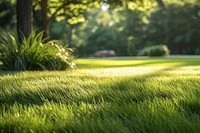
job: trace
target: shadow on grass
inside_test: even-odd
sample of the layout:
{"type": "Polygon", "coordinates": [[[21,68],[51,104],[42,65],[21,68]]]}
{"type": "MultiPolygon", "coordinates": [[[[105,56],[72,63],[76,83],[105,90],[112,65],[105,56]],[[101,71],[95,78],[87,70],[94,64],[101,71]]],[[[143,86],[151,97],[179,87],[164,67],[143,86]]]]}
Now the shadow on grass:
{"type": "MultiPolygon", "coordinates": [[[[0,97],[0,111],[2,107],[8,109],[15,104],[19,104],[24,106],[35,106],[33,105],[41,106],[48,102],[59,104],[61,103],[67,105],[76,105],[74,112],[73,120],[74,127],[65,125],[55,128],[55,131],[68,131],[78,132],[82,131],[84,133],[91,131],[108,132],[184,132],[198,132],[199,128],[195,124],[197,122],[190,117],[200,115],[199,110],[200,106],[198,100],[191,101],[181,101],[179,106],[183,106],[186,111],[183,112],[191,115],[186,117],[185,117],[182,110],[177,107],[176,103],[173,103],[173,99],[180,95],[173,87],[171,90],[162,89],[162,82],[159,86],[154,86],[154,83],[149,84],[151,79],[158,77],[167,71],[177,69],[178,66],[174,66],[155,71],[145,74],[126,77],[119,77],[118,79],[114,79],[112,83],[108,83],[102,84],[102,81],[106,81],[106,77],[100,77],[96,85],[84,85],[74,82],[73,84],[77,87],[69,86],[66,81],[64,88],[59,88],[48,86],[34,90],[25,90],[20,92],[11,87],[13,93],[6,93],[0,97]],[[91,108],[90,104],[94,105],[99,105],[94,108],[91,108]],[[170,101],[170,104],[166,102],[161,101],[170,101]],[[86,105],[82,106],[84,102],[86,105]],[[98,90],[95,90],[97,86],[98,90]]],[[[30,77],[32,78],[24,78],[20,80],[21,82],[28,81],[37,80],[37,78],[30,77]]],[[[166,81],[161,81],[166,85],[170,85],[170,82],[166,81]]],[[[90,75],[89,77],[82,76],[88,80],[91,79],[90,75]]],[[[12,72],[10,73],[2,73],[2,75],[13,74],[12,72]]],[[[9,83],[15,82],[15,80],[10,80],[9,83]]],[[[111,77],[107,77],[108,80],[111,77]]],[[[172,83],[173,79],[171,79],[172,83]]]]}
{"type": "MultiPolygon", "coordinates": [[[[20,90],[19,88],[17,91],[14,85],[9,88],[12,90],[4,90],[4,84],[15,84],[18,88],[22,87],[23,82],[39,81],[38,77],[20,78],[20,80],[16,80],[17,78],[13,80],[8,79],[5,83],[4,80],[0,86],[1,95],[0,100],[0,106],[12,106],[13,104],[30,105],[42,105],[47,102],[59,103],[70,104],[79,104],[83,102],[85,103],[98,104],[102,102],[113,103],[120,105],[122,105],[125,103],[142,103],[148,100],[152,101],[156,98],[161,99],[172,99],[177,95],[176,90],[165,90],[167,89],[162,90],[162,84],[156,88],[153,86],[154,83],[149,84],[149,80],[156,77],[159,77],[163,72],[172,70],[178,68],[179,66],[173,66],[154,71],[146,74],[123,77],[118,79],[114,79],[112,83],[106,83],[106,78],[110,80],[110,77],[97,77],[98,81],[93,77],[87,76],[81,75],[83,76],[69,76],[69,78],[75,78],[91,80],[95,82],[95,84],[89,84],[84,85],[79,83],[74,79],[74,83],[68,83],[67,81],[63,83],[63,87],[52,87],[48,84],[43,87],[39,87],[33,90],[29,89],[20,90]],[[77,87],[74,88],[69,84],[73,84],[77,87]],[[97,86],[98,90],[95,90],[97,86]],[[10,91],[9,93],[5,91],[10,91]],[[155,88],[150,89],[151,87],[155,88]]],[[[14,75],[20,72],[0,72],[0,76],[7,75],[14,75]]],[[[42,76],[47,80],[54,75],[49,76],[42,76]]],[[[172,79],[168,84],[173,81],[172,79]]]]}
{"type": "Polygon", "coordinates": [[[0,76],[1,76],[14,75],[20,73],[19,71],[4,71],[0,70],[0,76]]]}
{"type": "MultiPolygon", "coordinates": [[[[76,88],[73,88],[68,82],[62,83],[63,87],[53,87],[46,85],[42,87],[38,86],[38,88],[32,90],[28,89],[16,90],[15,86],[16,84],[18,88],[23,87],[23,82],[29,82],[33,81],[35,82],[41,80],[36,77],[24,78],[19,79],[21,80],[9,80],[5,82],[1,86],[1,90],[2,96],[0,97],[0,101],[1,101],[0,105],[11,105],[15,104],[30,105],[42,105],[46,102],[62,103],[71,104],[76,103],[78,104],[82,102],[91,103],[98,103],[102,102],[102,98],[106,102],[116,102],[123,105],[123,102],[133,102],[137,103],[142,102],[148,99],[154,99],[155,97],[154,91],[145,89],[149,87],[145,85],[147,80],[154,77],[158,76],[161,72],[170,70],[175,67],[170,67],[150,73],[141,75],[141,76],[137,75],[130,77],[120,78],[120,80],[115,80],[111,83],[103,83],[100,81],[105,81],[106,77],[102,77],[98,77],[98,82],[94,77],[86,76],[79,76],[79,79],[88,79],[94,80],[96,84],[94,85],[90,84],[86,85],[80,84],[74,80],[74,85],[76,85],[76,88]],[[3,90],[5,84],[15,84],[10,87],[11,90],[3,90]],[[96,85],[99,88],[96,91],[96,85]],[[9,93],[5,91],[11,91],[9,93]]],[[[171,98],[171,93],[168,94],[160,92],[156,97],[161,98],[171,98]]],[[[78,78],[77,77],[68,77],[71,78],[78,78]]],[[[48,76],[45,80],[48,80],[48,76]]],[[[7,72],[3,74],[8,74],[7,72]]],[[[108,79],[111,77],[107,77],[108,79]]]]}

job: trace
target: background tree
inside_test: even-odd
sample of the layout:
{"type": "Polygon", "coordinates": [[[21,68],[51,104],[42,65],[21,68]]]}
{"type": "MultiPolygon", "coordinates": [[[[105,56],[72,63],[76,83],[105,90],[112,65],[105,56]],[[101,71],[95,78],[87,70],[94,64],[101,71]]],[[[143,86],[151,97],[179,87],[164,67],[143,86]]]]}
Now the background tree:
{"type": "Polygon", "coordinates": [[[144,33],[145,26],[148,21],[148,15],[150,14],[150,10],[153,9],[152,6],[155,6],[155,3],[149,2],[142,3],[139,1],[137,2],[129,2],[127,7],[126,3],[123,3],[124,6],[117,8],[111,9],[105,12],[98,8],[94,9],[86,15],[86,22],[76,29],[74,33],[74,42],[78,51],[79,55],[84,56],[93,55],[97,50],[110,49],[115,50],[117,55],[121,56],[125,55],[126,56],[130,54],[135,56],[136,52],[136,48],[140,47],[134,44],[140,44],[139,42],[141,41],[144,33]],[[133,49],[132,53],[129,49],[133,49]],[[79,41],[83,39],[85,41],[79,41]]]}
{"type": "Polygon", "coordinates": [[[152,13],[148,23],[146,31],[144,34],[146,36],[144,39],[145,42],[151,42],[151,44],[167,44],[171,50],[172,55],[173,54],[195,54],[196,49],[200,49],[200,40],[198,39],[200,35],[200,31],[197,29],[200,29],[199,22],[200,24],[200,16],[199,12],[200,10],[200,6],[198,1],[182,1],[184,2],[176,3],[171,3],[167,4],[165,9],[164,11],[159,9],[155,11],[152,13]]]}
{"type": "MultiPolygon", "coordinates": [[[[99,6],[104,2],[109,4],[113,6],[119,5],[123,5],[123,3],[125,3],[120,0],[114,0],[116,1],[110,0],[35,0],[34,5],[35,5],[35,9],[39,9],[41,10],[42,18],[42,29],[44,32],[44,37],[47,37],[49,34],[49,26],[52,20],[54,20],[54,19],[58,21],[65,19],[67,19],[70,25],[76,24],[84,21],[84,19],[83,12],[87,10],[94,6],[99,6]]],[[[160,6],[164,6],[163,1],[161,0],[157,0],[160,6]]],[[[132,0],[125,0],[126,3],[130,1],[131,3],[132,1],[132,0]]],[[[138,1],[141,3],[144,1],[138,1]]],[[[70,28],[73,27],[72,25],[70,28]]],[[[137,2],[135,1],[133,1],[133,2],[137,2]]]]}
{"type": "Polygon", "coordinates": [[[161,8],[165,8],[165,2],[164,4],[163,0],[156,0],[156,1],[161,8]]]}
{"type": "MultiPolygon", "coordinates": [[[[96,50],[107,49],[114,49],[117,53],[117,55],[124,55],[133,54],[130,49],[132,49],[137,52],[150,45],[167,44],[173,54],[194,54],[200,49],[199,34],[200,36],[199,30],[200,14],[199,16],[200,5],[197,0],[189,0],[191,1],[183,0],[182,1],[176,0],[132,0],[93,0],[95,1],[87,0],[34,0],[34,9],[39,9],[34,12],[34,23],[36,28],[43,29],[47,25],[46,31],[50,30],[51,39],[59,39],[75,47],[80,54],[87,56],[93,54],[96,50]],[[104,3],[109,4],[109,11],[103,12],[100,8],[104,3]],[[45,10],[41,10],[42,5],[47,8],[45,10]],[[41,25],[42,19],[43,21],[43,28],[39,28],[41,25]],[[43,15],[39,14],[37,11],[42,11],[43,15]],[[47,29],[50,24],[51,30],[47,29]],[[48,20],[46,24],[44,20],[48,20]]],[[[7,8],[0,8],[0,23],[7,25],[6,22],[11,22],[9,18],[14,18],[14,13],[8,12],[7,8]],[[5,21],[1,19],[5,17],[5,21]]],[[[10,7],[10,1],[4,1],[0,0],[0,7],[10,7]],[[5,5],[6,2],[9,6],[5,5]]],[[[0,25],[1,29],[7,26],[0,25]]],[[[22,8],[25,13],[24,9],[27,5],[22,8]]],[[[29,29],[28,27],[23,29],[29,29]]]]}
{"type": "Polygon", "coordinates": [[[42,25],[42,29],[44,32],[44,37],[48,37],[49,35],[49,25],[54,21],[58,21],[67,20],[68,23],[72,25],[85,21],[83,14],[86,9],[90,9],[88,8],[92,5],[89,5],[93,2],[89,0],[80,1],[78,0],[35,0],[34,2],[34,6],[36,10],[41,10],[42,25]]]}

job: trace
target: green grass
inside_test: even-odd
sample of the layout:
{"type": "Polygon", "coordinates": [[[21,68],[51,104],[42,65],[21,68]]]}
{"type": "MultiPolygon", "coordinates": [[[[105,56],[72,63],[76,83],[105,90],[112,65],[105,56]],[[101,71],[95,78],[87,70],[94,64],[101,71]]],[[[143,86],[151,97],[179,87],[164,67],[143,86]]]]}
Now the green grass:
{"type": "Polygon", "coordinates": [[[132,67],[149,66],[196,66],[200,65],[200,58],[142,58],[144,59],[140,58],[106,58],[108,59],[102,58],[98,58],[100,59],[80,59],[76,62],[79,64],[79,68],[100,68],[117,67],[132,67]]]}
{"type": "Polygon", "coordinates": [[[200,129],[200,59],[170,59],[155,58],[151,59],[138,59],[134,60],[126,59],[81,59],[77,60],[79,69],[70,71],[32,72],[0,72],[0,132],[17,132],[31,132],[42,132],[97,133],[175,133],[199,133],[200,129]]]}

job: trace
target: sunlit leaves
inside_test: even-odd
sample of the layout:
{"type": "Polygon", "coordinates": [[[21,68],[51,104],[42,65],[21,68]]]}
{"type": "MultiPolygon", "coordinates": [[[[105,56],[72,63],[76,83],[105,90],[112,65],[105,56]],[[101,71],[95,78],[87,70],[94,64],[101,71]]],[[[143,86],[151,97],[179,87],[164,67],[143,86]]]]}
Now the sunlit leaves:
{"type": "Polygon", "coordinates": [[[143,2],[139,1],[133,2],[129,2],[128,4],[128,8],[132,10],[136,10],[145,11],[153,9],[156,5],[157,6],[156,2],[155,1],[143,0],[143,2]]]}
{"type": "MultiPolygon", "coordinates": [[[[48,0],[48,14],[49,20],[55,19],[57,21],[67,20],[69,24],[75,24],[80,23],[85,21],[83,14],[86,10],[90,9],[91,6],[97,6],[97,2],[86,0],[52,0],[48,0]]],[[[40,4],[41,0],[34,0],[33,2],[34,8],[35,10],[39,10],[41,9],[40,4]]]]}
{"type": "Polygon", "coordinates": [[[82,23],[80,22],[85,22],[85,18],[81,15],[77,17],[73,17],[69,19],[68,18],[68,23],[73,24],[82,23]]]}

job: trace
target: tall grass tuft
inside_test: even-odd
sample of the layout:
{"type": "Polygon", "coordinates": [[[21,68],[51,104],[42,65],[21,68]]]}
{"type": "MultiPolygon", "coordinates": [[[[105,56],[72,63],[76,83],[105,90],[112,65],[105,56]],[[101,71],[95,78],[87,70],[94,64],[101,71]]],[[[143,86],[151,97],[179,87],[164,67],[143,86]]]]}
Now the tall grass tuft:
{"type": "Polygon", "coordinates": [[[75,67],[75,63],[73,61],[74,57],[72,56],[73,50],[63,45],[61,41],[56,40],[46,41],[46,39],[43,39],[43,33],[41,32],[37,34],[35,33],[37,32],[32,32],[28,38],[24,38],[23,42],[19,43],[17,36],[12,34],[8,33],[2,35],[0,41],[0,60],[2,63],[0,67],[0,69],[7,70],[14,70],[18,71],[29,70],[64,70],[69,68],[73,68],[75,67]]]}

